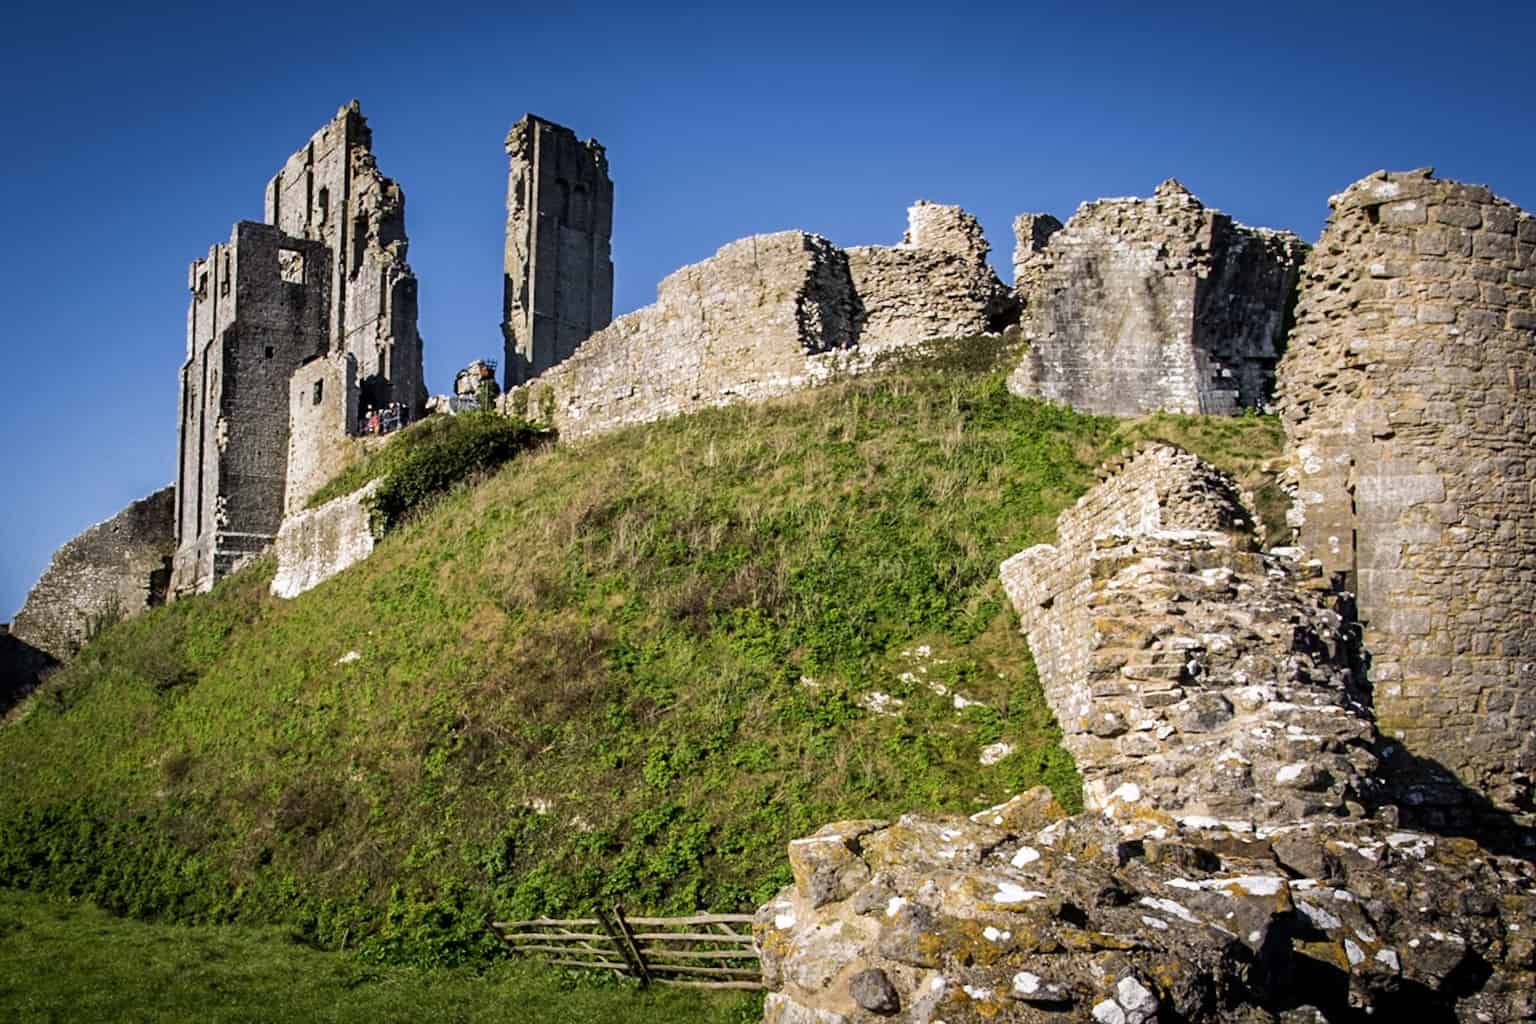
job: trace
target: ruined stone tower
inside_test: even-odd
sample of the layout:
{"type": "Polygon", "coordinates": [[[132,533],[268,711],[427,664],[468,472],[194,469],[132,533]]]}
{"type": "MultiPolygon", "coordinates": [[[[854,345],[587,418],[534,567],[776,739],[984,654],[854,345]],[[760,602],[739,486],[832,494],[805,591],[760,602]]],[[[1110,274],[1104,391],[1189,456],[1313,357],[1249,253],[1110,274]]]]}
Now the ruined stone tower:
{"type": "MultiPolygon", "coordinates": [[[[1281,405],[1298,486],[1293,519],[1306,552],[1346,577],[1357,594],[1380,728],[1416,757],[1440,763],[1506,808],[1530,808],[1536,760],[1536,572],[1536,420],[1530,409],[1536,380],[1536,219],[1479,186],[1436,180],[1427,169],[1367,177],[1331,200],[1331,219],[1306,265],[1295,330],[1278,371],[1281,405]]],[[[1420,791],[1414,801],[1451,805],[1465,801],[1455,792],[1420,791]]]]}
{"type": "Polygon", "coordinates": [[[292,156],[266,188],[266,223],[240,222],[230,238],[190,267],[187,357],[181,370],[175,554],[171,586],[173,595],[206,589],[246,557],[263,550],[274,540],[285,512],[295,510],[344,463],[349,436],[357,432],[359,408],[397,403],[414,416],[425,404],[421,343],[416,325],[417,283],[406,261],[403,195],[398,185],[378,171],[366,121],[354,100],[292,156]]]}
{"type": "Polygon", "coordinates": [[[332,254],[329,356],[350,355],[356,360],[360,403],[380,408],[395,401],[417,412],[425,403],[421,341],[417,329],[417,281],[406,261],[408,242],[405,230],[404,195],[398,184],[381,173],[371,149],[372,132],[354,100],[285,163],[266,188],[265,221],[290,236],[324,242],[332,254]]]}
{"type": "Polygon", "coordinates": [[[571,130],[528,113],[512,127],[505,144],[510,158],[504,262],[504,297],[505,381],[509,388],[529,380],[571,356],[580,344],[611,321],[613,277],[610,244],[613,194],[603,147],[594,140],[580,141],[571,130]]]}

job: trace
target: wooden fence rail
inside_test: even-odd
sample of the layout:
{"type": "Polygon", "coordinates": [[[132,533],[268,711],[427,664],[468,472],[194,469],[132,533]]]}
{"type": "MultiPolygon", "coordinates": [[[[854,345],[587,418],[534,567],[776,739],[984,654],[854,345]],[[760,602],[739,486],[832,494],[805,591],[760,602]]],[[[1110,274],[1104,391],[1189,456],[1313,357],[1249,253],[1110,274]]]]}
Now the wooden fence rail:
{"type": "Polygon", "coordinates": [[[524,921],[492,922],[491,928],[516,955],[534,955],[553,965],[609,970],[636,978],[644,985],[655,982],[703,988],[762,989],[759,956],[750,934],[751,914],[701,914],[678,918],[627,917],[618,905],[591,918],[565,919],[539,918],[524,921]]]}

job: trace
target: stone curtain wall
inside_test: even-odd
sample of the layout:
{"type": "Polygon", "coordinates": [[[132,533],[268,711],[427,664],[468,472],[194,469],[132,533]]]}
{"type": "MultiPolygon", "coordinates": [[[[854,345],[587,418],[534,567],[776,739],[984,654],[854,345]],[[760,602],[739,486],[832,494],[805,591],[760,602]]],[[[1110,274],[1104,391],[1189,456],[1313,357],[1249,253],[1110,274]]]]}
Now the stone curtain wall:
{"type": "Polygon", "coordinates": [[[268,225],[241,221],[228,244],[215,247],[208,260],[192,264],[193,295],[189,315],[188,360],[181,371],[180,468],[177,485],[178,529],[172,594],[205,590],[241,560],[266,548],[276,536],[284,509],[288,455],[290,382],[296,369],[328,348],[331,275],[330,253],[323,243],[293,238],[268,225]]]}
{"type": "Polygon", "coordinates": [[[329,333],[332,355],[350,354],[357,362],[361,404],[382,407],[396,401],[419,415],[426,401],[421,341],[417,327],[417,281],[407,262],[408,241],[405,229],[403,191],[397,183],[381,173],[371,149],[372,133],[355,100],[351,102],[292,156],[266,187],[265,220],[291,236],[324,242],[333,255],[329,333]]]}
{"type": "Polygon", "coordinates": [[[657,303],[622,317],[584,342],[573,357],[504,397],[503,408],[549,421],[567,438],[733,402],[781,395],[863,367],[878,353],[940,337],[971,335],[995,328],[1009,303],[1007,291],[985,262],[986,246],[972,217],[957,208],[918,204],[912,238],[898,247],[842,250],[821,237],[797,231],[755,236],[729,243],[712,258],[677,271],[660,283],[657,303]],[[918,242],[949,248],[919,248],[918,242]]]}
{"type": "Polygon", "coordinates": [[[12,637],[60,661],[71,657],[85,639],[90,621],[106,616],[130,616],[166,601],[171,558],[175,548],[175,490],[169,486],[133,503],[112,518],[86,530],[56,551],[45,571],[29,593],[11,628],[12,637]]]}
{"type": "Polygon", "coordinates": [[[1015,224],[1020,243],[1015,255],[1016,284],[1025,302],[1024,330],[1031,347],[1008,383],[1013,393],[1063,402],[1086,412],[1130,416],[1157,410],[1225,414],[1262,406],[1268,399],[1283,330],[1306,246],[1292,234],[1244,227],[1203,205],[1180,184],[1169,179],[1148,199],[1108,199],[1083,205],[1063,229],[1045,215],[1021,217],[1015,224]]]}
{"type": "Polygon", "coordinates": [[[278,567],[270,588],[272,594],[281,598],[294,598],[371,555],[375,545],[367,502],[381,481],[373,481],[360,490],[328,502],[314,509],[297,512],[284,520],[275,545],[278,567]]]}
{"type": "Polygon", "coordinates": [[[613,269],[611,259],[613,192],[604,149],[594,138],[581,142],[571,130],[528,114],[516,123],[505,140],[510,160],[504,262],[503,332],[505,348],[505,381],[509,388],[537,376],[571,356],[582,342],[612,321],[613,269]]]}
{"type": "Polygon", "coordinates": [[[1306,267],[1296,326],[1280,370],[1281,404],[1298,487],[1294,518],[1301,544],[1330,570],[1347,573],[1358,595],[1378,719],[1384,735],[1402,740],[1411,754],[1442,763],[1505,808],[1531,808],[1536,751],[1536,438],[1531,388],[1536,385],[1536,220],[1479,186],[1440,181],[1421,171],[1371,175],[1330,200],[1332,216],[1306,267]]]}
{"type": "Polygon", "coordinates": [[[1320,568],[1252,550],[1252,520],[1229,479],[1188,453],[1166,445],[1147,445],[1059,518],[1059,544],[1033,547],[1002,564],[1001,576],[1036,658],[1045,692],[1083,779],[1086,808],[1124,816],[1154,809],[1176,815],[1288,822],[1315,813],[1360,813],[1375,796],[1375,735],[1366,709],[1353,698],[1350,640],[1320,568]]]}

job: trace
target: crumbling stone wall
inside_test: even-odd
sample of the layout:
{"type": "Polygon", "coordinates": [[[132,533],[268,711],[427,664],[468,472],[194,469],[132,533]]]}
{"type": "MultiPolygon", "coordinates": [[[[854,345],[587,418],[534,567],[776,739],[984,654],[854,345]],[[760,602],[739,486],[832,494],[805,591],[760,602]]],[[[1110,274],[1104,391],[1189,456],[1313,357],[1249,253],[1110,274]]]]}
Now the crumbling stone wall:
{"type": "Polygon", "coordinates": [[[230,242],[213,247],[208,258],[191,264],[187,359],[181,370],[176,542],[172,594],[205,590],[241,560],[266,548],[276,536],[284,509],[288,454],[290,381],[297,367],[327,351],[332,275],[330,253],[324,243],[289,237],[270,225],[242,221],[235,228],[230,242]]]}
{"type": "Polygon", "coordinates": [[[657,303],[621,317],[586,341],[570,359],[503,397],[503,408],[549,421],[567,438],[732,402],[783,394],[869,365],[875,355],[940,337],[975,334],[996,326],[1009,301],[1005,289],[985,263],[986,244],[972,218],[957,208],[918,204],[907,240],[900,247],[842,250],[821,237],[797,231],[755,236],[729,243],[712,258],[670,274],[659,286],[657,303]]]}
{"type": "Polygon", "coordinates": [[[1379,726],[1417,757],[1439,762],[1507,808],[1531,808],[1536,734],[1536,442],[1531,390],[1536,379],[1536,219],[1480,186],[1438,180],[1426,169],[1402,173],[1377,172],[1330,199],[1331,219],[1307,263],[1294,331],[1280,369],[1281,406],[1298,488],[1294,517],[1302,546],[1330,570],[1345,573],[1358,597],[1379,726]]]}
{"type": "Polygon", "coordinates": [[[973,816],[912,814],[895,821],[839,821],[788,845],[795,882],[758,911],[754,925],[767,989],[764,1024],[1036,1024],[1086,1020],[1104,1024],[1291,1024],[1372,1020],[1478,1023],[1532,1020],[1535,1015],[1536,871],[1528,861],[1492,855],[1471,841],[1398,830],[1383,822],[1324,818],[1258,828],[1246,823],[1186,822],[1146,817],[1120,823],[1091,813],[1067,818],[1042,788],[973,816]]]}
{"type": "Polygon", "coordinates": [[[376,541],[370,527],[368,500],[379,486],[379,481],[373,481],[360,490],[325,503],[316,508],[295,513],[284,519],[275,544],[278,567],[270,588],[271,593],[282,598],[294,598],[371,555],[376,541]]]}
{"type": "Polygon", "coordinates": [[[265,220],[290,236],[324,242],[332,254],[329,321],[330,355],[354,357],[357,367],[360,406],[385,407],[396,401],[416,415],[424,408],[426,393],[422,363],[422,344],[417,327],[417,281],[409,266],[403,191],[397,183],[381,173],[372,150],[372,131],[354,99],[292,156],[266,187],[265,220]]]}
{"type": "Polygon", "coordinates": [[[1108,199],[1083,205],[1060,231],[1042,216],[1020,218],[1014,271],[1026,306],[1022,327],[1031,347],[1008,383],[1013,393],[1057,401],[1093,413],[1128,416],[1159,410],[1223,415],[1262,406],[1270,397],[1279,347],[1306,246],[1292,234],[1238,226],[1227,215],[1208,209],[1177,181],[1168,180],[1148,199],[1108,199]]]}
{"type": "Polygon", "coordinates": [[[114,517],[89,528],[54,552],[50,564],[28,594],[10,629],[13,639],[62,662],[72,656],[86,639],[89,623],[107,617],[129,617],[166,600],[175,541],[175,487],[168,486],[130,504],[114,517]]]}
{"type": "Polygon", "coordinates": [[[506,383],[509,388],[539,375],[570,357],[587,338],[612,321],[613,269],[611,259],[613,188],[603,147],[593,138],[582,143],[571,130],[528,113],[513,126],[505,142],[510,161],[504,265],[503,335],[505,343],[506,383]]]}
{"type": "Polygon", "coordinates": [[[986,261],[990,247],[976,218],[961,208],[920,201],[909,209],[909,227],[901,243],[895,246],[859,246],[846,249],[853,286],[863,310],[857,338],[861,352],[870,355],[882,349],[906,347],[937,338],[966,337],[1001,329],[1017,317],[1016,302],[986,261]]]}
{"type": "Polygon", "coordinates": [[[1254,550],[1252,521],[1231,480],[1184,450],[1151,443],[1109,469],[1107,478],[1058,519],[1059,543],[1031,548],[1003,563],[1001,577],[1035,653],[1042,684],[1084,781],[1086,808],[1116,814],[1141,813],[1150,807],[1175,815],[1286,822],[1314,813],[1361,813],[1375,797],[1375,734],[1366,708],[1354,699],[1351,636],[1320,568],[1254,550]]]}
{"type": "Polygon", "coordinates": [[[1046,254],[1046,248],[1051,237],[1063,228],[1062,223],[1054,216],[1042,213],[1030,214],[1019,214],[1014,220],[1015,248],[1013,260],[1014,288],[1022,300],[1040,288],[1039,280],[1051,263],[1046,254]]]}

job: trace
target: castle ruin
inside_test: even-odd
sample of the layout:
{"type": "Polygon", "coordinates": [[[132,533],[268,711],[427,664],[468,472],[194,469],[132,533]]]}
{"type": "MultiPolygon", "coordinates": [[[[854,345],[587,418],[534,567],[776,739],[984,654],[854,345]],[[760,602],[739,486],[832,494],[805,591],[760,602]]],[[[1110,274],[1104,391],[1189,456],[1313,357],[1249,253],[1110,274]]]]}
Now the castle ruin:
{"type": "Polygon", "coordinates": [[[285,515],[295,511],[350,458],[349,438],[359,432],[359,410],[396,405],[414,416],[426,402],[415,278],[406,262],[403,192],[379,171],[371,149],[371,132],[354,100],[290,159],[266,187],[265,223],[240,222],[230,239],[190,266],[187,355],[180,376],[179,448],[172,594],[205,590],[241,561],[270,547],[285,515]]]}
{"type": "Polygon", "coordinates": [[[611,258],[613,188],[603,147],[593,138],[582,143],[571,130],[528,113],[513,126],[505,142],[510,161],[504,264],[503,330],[507,388],[522,384],[569,358],[589,336],[612,321],[613,268],[611,258]]]}

